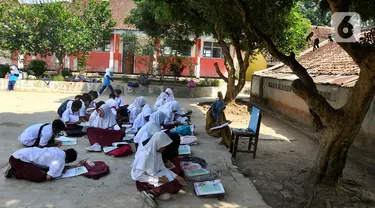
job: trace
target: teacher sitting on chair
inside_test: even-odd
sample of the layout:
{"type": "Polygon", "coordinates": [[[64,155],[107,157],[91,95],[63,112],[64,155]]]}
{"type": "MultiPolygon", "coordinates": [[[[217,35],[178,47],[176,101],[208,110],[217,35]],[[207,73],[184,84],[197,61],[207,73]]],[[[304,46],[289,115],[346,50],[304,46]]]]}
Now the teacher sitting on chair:
{"type": "Polygon", "coordinates": [[[232,140],[230,127],[228,125],[214,130],[209,130],[212,128],[223,124],[228,122],[230,121],[227,121],[224,113],[225,105],[223,98],[222,92],[218,91],[218,98],[211,106],[206,115],[206,132],[211,136],[218,138],[220,138],[220,144],[222,144],[229,148],[231,144],[232,140]]]}

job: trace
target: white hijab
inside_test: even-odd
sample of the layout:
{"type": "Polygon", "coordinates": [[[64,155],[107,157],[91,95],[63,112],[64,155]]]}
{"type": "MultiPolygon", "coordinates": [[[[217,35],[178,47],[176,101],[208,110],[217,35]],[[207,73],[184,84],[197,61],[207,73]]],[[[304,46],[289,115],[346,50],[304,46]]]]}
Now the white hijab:
{"type": "Polygon", "coordinates": [[[11,64],[10,66],[11,70],[11,74],[14,75],[15,74],[19,74],[19,70],[18,69],[15,65],[11,64]]]}
{"type": "Polygon", "coordinates": [[[106,72],[104,76],[105,76],[109,75],[107,76],[111,77],[111,70],[112,69],[108,68],[104,71],[106,72]]]}
{"type": "Polygon", "coordinates": [[[166,125],[167,124],[173,123],[174,117],[175,119],[175,114],[183,115],[181,114],[183,114],[181,110],[178,102],[176,101],[171,101],[173,102],[169,102],[160,107],[158,111],[160,111],[167,115],[168,118],[165,121],[166,125]],[[175,111],[177,112],[172,112],[175,111]]]}
{"type": "Polygon", "coordinates": [[[106,104],[104,104],[100,106],[98,110],[102,112],[105,115],[102,117],[100,117],[99,113],[93,113],[90,117],[89,122],[89,126],[99,128],[105,129],[112,128],[117,124],[115,117],[111,110],[111,108],[106,104]]]}
{"type": "Polygon", "coordinates": [[[134,138],[134,143],[138,143],[139,144],[148,139],[153,135],[158,132],[161,131],[161,126],[156,123],[152,121],[150,121],[140,129],[134,138]]]}
{"type": "Polygon", "coordinates": [[[130,112],[130,123],[134,123],[135,120],[139,113],[141,113],[142,109],[142,108],[147,102],[146,98],[142,96],[136,98],[131,105],[129,105],[128,109],[130,112]]]}
{"type": "Polygon", "coordinates": [[[172,140],[163,132],[156,132],[152,137],[148,143],[144,147],[142,143],[139,144],[138,150],[135,156],[135,159],[131,166],[132,167],[131,172],[131,176],[133,180],[137,180],[141,175],[146,174],[150,176],[156,176],[159,171],[167,170],[162,159],[162,154],[156,151],[160,149],[160,148],[165,147],[172,143],[172,140]]]}
{"type": "Polygon", "coordinates": [[[143,108],[142,112],[139,114],[138,115],[135,120],[133,124],[133,128],[137,129],[143,126],[148,122],[145,118],[148,116],[150,116],[153,112],[153,111],[150,105],[145,105],[143,108]]]}
{"type": "Polygon", "coordinates": [[[165,104],[166,100],[166,98],[169,96],[164,92],[162,92],[157,99],[154,106],[155,110],[158,110],[159,107],[165,104]]]}
{"type": "Polygon", "coordinates": [[[167,115],[164,113],[160,111],[158,111],[153,113],[152,113],[150,117],[150,121],[149,119],[150,123],[151,121],[156,123],[160,126],[167,118],[167,115]]]}
{"type": "Polygon", "coordinates": [[[173,92],[171,88],[167,88],[166,91],[167,94],[168,92],[168,97],[166,98],[166,102],[170,102],[175,101],[175,98],[173,92]]]}

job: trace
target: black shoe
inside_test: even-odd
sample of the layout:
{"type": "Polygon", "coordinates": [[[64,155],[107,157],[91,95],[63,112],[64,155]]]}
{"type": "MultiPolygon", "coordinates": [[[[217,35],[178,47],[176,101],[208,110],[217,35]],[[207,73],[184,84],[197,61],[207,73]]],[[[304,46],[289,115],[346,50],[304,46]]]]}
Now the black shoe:
{"type": "Polygon", "coordinates": [[[13,177],[15,173],[15,169],[13,168],[9,165],[8,165],[7,169],[4,174],[4,177],[7,178],[12,178],[13,177]]]}

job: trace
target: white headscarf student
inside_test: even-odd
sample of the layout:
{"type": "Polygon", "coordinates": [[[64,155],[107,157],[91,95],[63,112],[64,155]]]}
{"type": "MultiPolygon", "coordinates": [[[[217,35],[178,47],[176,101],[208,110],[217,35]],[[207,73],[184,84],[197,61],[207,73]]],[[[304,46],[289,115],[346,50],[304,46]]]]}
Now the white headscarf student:
{"type": "Polygon", "coordinates": [[[136,98],[130,106],[129,104],[128,111],[130,112],[129,121],[130,123],[134,123],[135,120],[139,113],[141,113],[143,106],[146,105],[147,101],[145,98],[146,97],[141,96],[136,98]]]}
{"type": "Polygon", "coordinates": [[[181,115],[183,114],[181,110],[178,102],[176,101],[171,101],[173,102],[169,102],[160,107],[158,111],[160,111],[167,115],[167,117],[165,121],[165,124],[172,124],[174,123],[175,115],[177,114],[181,115]]]}
{"type": "Polygon", "coordinates": [[[133,140],[136,145],[137,143],[136,147],[138,148],[138,144],[150,138],[151,138],[151,136],[160,131],[161,131],[161,128],[159,124],[153,121],[150,121],[140,129],[136,135],[133,140]]]}
{"type": "MultiPolygon", "coordinates": [[[[95,114],[93,113],[90,117],[88,126],[91,127],[100,128],[105,129],[118,130],[120,129],[118,125],[115,117],[110,107],[106,104],[102,104],[99,108],[98,107],[95,114]]],[[[90,147],[86,148],[85,149],[89,151],[101,151],[101,145],[97,143],[96,143],[90,147]]]]}
{"type": "Polygon", "coordinates": [[[138,115],[133,124],[132,128],[136,129],[140,128],[146,124],[149,120],[150,115],[153,113],[153,110],[150,105],[145,105],[143,108],[142,112],[139,114],[138,115]]]}
{"type": "Polygon", "coordinates": [[[173,92],[171,88],[167,88],[166,91],[165,91],[168,96],[166,99],[166,103],[170,102],[175,101],[175,98],[173,92]]]}
{"type": "Polygon", "coordinates": [[[170,193],[177,193],[181,189],[184,184],[184,179],[165,167],[162,157],[162,153],[168,145],[172,143],[172,141],[166,133],[162,132],[156,132],[146,144],[140,143],[139,149],[135,155],[135,159],[131,166],[131,175],[132,179],[136,182],[137,189],[142,192],[142,196],[146,199],[148,204],[152,207],[156,207],[156,204],[154,200],[154,197],[166,198],[170,199],[171,196],[170,193]]]}
{"type": "Polygon", "coordinates": [[[159,107],[165,104],[166,102],[166,98],[169,96],[164,92],[162,92],[157,99],[154,106],[155,111],[157,111],[159,107]]]}
{"type": "Polygon", "coordinates": [[[160,111],[158,111],[153,113],[152,113],[150,117],[149,122],[151,122],[151,121],[156,123],[160,126],[162,125],[167,118],[167,115],[164,113],[160,111]]]}

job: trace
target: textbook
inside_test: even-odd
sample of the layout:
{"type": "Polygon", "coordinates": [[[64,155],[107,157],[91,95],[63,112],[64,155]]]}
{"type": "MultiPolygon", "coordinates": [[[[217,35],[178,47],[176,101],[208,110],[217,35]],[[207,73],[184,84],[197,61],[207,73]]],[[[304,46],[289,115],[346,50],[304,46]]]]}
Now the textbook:
{"type": "Polygon", "coordinates": [[[68,178],[78,176],[88,172],[88,171],[85,166],[81,166],[79,167],[78,167],[66,170],[59,178],[68,178]]]}
{"type": "Polygon", "coordinates": [[[195,136],[181,136],[180,139],[181,140],[180,144],[183,145],[187,145],[196,144],[197,142],[197,137],[195,136]]]}
{"type": "Polygon", "coordinates": [[[191,149],[189,145],[180,145],[178,149],[179,155],[186,155],[191,154],[191,149]]]}
{"type": "Polygon", "coordinates": [[[224,194],[225,192],[225,191],[220,179],[217,180],[201,182],[195,182],[194,184],[194,188],[197,196],[202,196],[220,194],[224,194]]]}
{"type": "Polygon", "coordinates": [[[231,123],[229,122],[227,122],[223,124],[215,127],[210,128],[210,130],[214,130],[226,127],[227,126],[231,123]]]}
{"type": "Polygon", "coordinates": [[[61,142],[62,147],[63,146],[66,146],[77,145],[77,139],[67,137],[63,136],[61,136],[57,138],[56,137],[55,141],[60,142],[61,142]]]}
{"type": "Polygon", "coordinates": [[[185,173],[187,177],[193,177],[197,176],[206,175],[210,173],[211,172],[205,169],[191,169],[189,170],[184,170],[185,173]]]}

